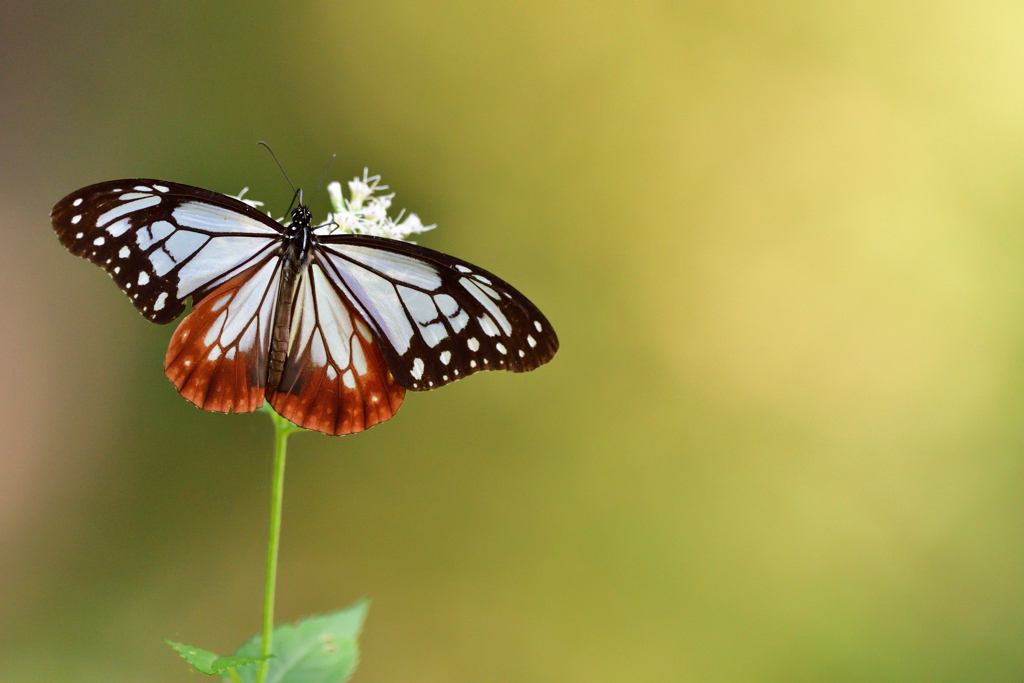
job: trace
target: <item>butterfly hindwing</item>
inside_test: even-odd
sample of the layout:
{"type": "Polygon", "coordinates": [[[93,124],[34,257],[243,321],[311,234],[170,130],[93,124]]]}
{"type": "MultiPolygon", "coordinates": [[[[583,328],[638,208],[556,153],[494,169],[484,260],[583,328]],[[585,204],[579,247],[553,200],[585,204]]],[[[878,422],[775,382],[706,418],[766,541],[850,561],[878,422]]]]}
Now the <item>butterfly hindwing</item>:
{"type": "Polygon", "coordinates": [[[280,259],[270,258],[240,273],[221,285],[196,305],[175,331],[168,348],[165,361],[165,373],[178,389],[182,396],[201,409],[220,412],[252,412],[263,404],[267,377],[271,328],[280,280],[280,259]]]}
{"type": "Polygon", "coordinates": [[[268,390],[268,399],[277,412],[297,425],[334,435],[355,433],[390,419],[402,403],[405,391],[394,379],[369,328],[329,280],[319,264],[313,262],[298,282],[290,328],[288,353],[277,390],[268,390]]]}
{"type": "Polygon", "coordinates": [[[507,283],[484,270],[460,260],[414,244],[370,236],[332,235],[319,237],[321,245],[315,255],[337,287],[348,295],[360,308],[379,339],[387,362],[399,384],[410,390],[430,390],[482,370],[530,371],[551,360],[558,348],[558,340],[551,325],[533,303],[507,283]]]}
{"type": "Polygon", "coordinates": [[[147,319],[162,324],[172,321],[184,311],[186,297],[193,294],[200,299],[219,284],[261,258],[278,244],[281,238],[279,225],[255,209],[236,199],[207,190],[165,181],[142,179],[127,179],[102,183],[81,189],[62,199],[51,212],[51,220],[62,244],[72,252],[104,268],[147,319]]]}

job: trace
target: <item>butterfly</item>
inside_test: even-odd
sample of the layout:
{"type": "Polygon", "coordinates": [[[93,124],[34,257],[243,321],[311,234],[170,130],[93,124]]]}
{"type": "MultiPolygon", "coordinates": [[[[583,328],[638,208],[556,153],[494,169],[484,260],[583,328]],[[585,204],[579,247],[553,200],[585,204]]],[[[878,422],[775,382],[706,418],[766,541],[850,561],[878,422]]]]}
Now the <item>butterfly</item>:
{"type": "Polygon", "coordinates": [[[356,433],[392,418],[408,391],[432,390],[482,370],[530,371],[550,361],[560,345],[553,328],[536,306],[510,285],[485,270],[448,255],[407,242],[368,235],[338,234],[333,225],[313,227],[311,211],[300,200],[285,225],[238,199],[196,187],[158,180],[130,179],[94,184],[70,194],[54,206],[50,220],[63,246],[103,268],[149,321],[165,325],[182,315],[190,296],[193,308],[173,333],[165,359],[165,373],[183,397],[205,411],[251,413],[268,401],[275,411],[299,426],[333,435],[356,433]]]}

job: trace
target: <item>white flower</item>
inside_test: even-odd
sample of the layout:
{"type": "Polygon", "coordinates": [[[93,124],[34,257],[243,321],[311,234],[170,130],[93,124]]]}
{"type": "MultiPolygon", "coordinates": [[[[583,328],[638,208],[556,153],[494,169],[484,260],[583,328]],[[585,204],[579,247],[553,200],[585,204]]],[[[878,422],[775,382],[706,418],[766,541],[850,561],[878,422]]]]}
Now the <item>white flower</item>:
{"type": "Polygon", "coordinates": [[[348,183],[351,199],[344,199],[340,182],[331,182],[327,189],[333,211],[327,218],[327,223],[316,232],[320,234],[344,233],[349,234],[361,234],[398,239],[407,239],[410,235],[421,233],[436,227],[435,225],[424,226],[416,214],[410,214],[403,220],[404,211],[395,220],[388,216],[395,194],[377,195],[380,191],[387,190],[388,186],[380,184],[380,175],[369,176],[368,169],[364,169],[362,178],[356,177],[348,183]]]}
{"type": "Polygon", "coordinates": [[[340,182],[335,181],[328,184],[327,189],[330,202],[334,212],[340,212],[344,205],[344,201],[340,182]]]}
{"type": "Polygon", "coordinates": [[[437,225],[425,226],[423,225],[417,214],[411,212],[402,222],[398,223],[394,226],[392,231],[395,239],[404,239],[412,234],[421,233],[433,229],[437,225]]]}
{"type": "Polygon", "coordinates": [[[376,191],[389,189],[387,185],[379,185],[380,179],[380,175],[368,176],[368,168],[364,168],[363,178],[356,177],[348,183],[352,198],[349,203],[351,208],[356,211],[361,207],[364,200],[372,196],[376,191]]]}
{"type": "MultiPolygon", "coordinates": [[[[315,230],[316,234],[371,234],[375,237],[396,240],[405,240],[414,234],[434,229],[437,225],[425,225],[415,213],[408,214],[402,210],[396,218],[390,218],[387,214],[395,194],[377,196],[378,192],[389,187],[380,183],[380,175],[370,175],[369,169],[362,169],[362,178],[356,177],[348,181],[348,188],[352,196],[348,201],[342,194],[340,181],[328,183],[327,192],[333,211],[327,215],[327,220],[315,230]]],[[[245,186],[236,198],[255,208],[263,206],[262,202],[244,199],[249,188],[245,186]]],[[[292,224],[289,216],[284,216],[277,221],[285,225],[292,224]]]]}
{"type": "MultiPolygon", "coordinates": [[[[436,225],[425,226],[415,213],[404,214],[404,210],[394,220],[388,216],[395,193],[377,196],[377,192],[388,189],[387,185],[380,185],[380,175],[369,176],[365,167],[362,178],[357,177],[348,183],[351,195],[349,200],[343,196],[341,183],[335,181],[328,184],[327,190],[332,210],[327,216],[326,221],[314,231],[319,235],[338,234],[362,234],[401,240],[407,239],[411,235],[434,229],[436,225]]],[[[262,202],[243,199],[248,188],[244,188],[237,198],[253,207],[262,206],[262,202]]]]}
{"type": "Polygon", "coordinates": [[[263,202],[243,198],[249,189],[248,187],[244,187],[243,189],[235,198],[252,207],[257,208],[263,206],[263,202]]]}

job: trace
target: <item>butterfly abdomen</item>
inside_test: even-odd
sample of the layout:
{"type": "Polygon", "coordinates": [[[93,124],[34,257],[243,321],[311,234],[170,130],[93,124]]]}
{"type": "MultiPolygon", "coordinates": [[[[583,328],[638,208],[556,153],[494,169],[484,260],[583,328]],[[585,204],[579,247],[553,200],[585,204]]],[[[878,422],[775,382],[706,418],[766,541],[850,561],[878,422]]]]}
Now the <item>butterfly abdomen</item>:
{"type": "Polygon", "coordinates": [[[275,323],[272,335],[269,368],[269,376],[267,382],[267,390],[276,390],[280,382],[287,356],[291,319],[295,289],[295,279],[283,280],[275,315],[275,323]]]}

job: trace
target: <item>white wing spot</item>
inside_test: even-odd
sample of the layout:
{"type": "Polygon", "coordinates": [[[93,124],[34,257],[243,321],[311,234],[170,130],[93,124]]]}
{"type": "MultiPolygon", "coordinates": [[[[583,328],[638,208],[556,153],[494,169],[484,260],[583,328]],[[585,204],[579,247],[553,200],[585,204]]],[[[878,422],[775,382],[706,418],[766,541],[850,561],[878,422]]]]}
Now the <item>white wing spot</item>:
{"type": "Polygon", "coordinates": [[[444,381],[448,381],[448,377],[447,375],[443,375],[443,379],[444,381]]]}
{"type": "Polygon", "coordinates": [[[81,239],[84,235],[84,233],[80,232],[76,234],[76,238],[79,239],[81,239]]]}
{"type": "Polygon", "coordinates": [[[71,220],[72,225],[73,224],[77,224],[81,219],[81,215],[75,215],[71,220]]]}
{"type": "Polygon", "coordinates": [[[128,202],[128,203],[119,205],[99,216],[96,223],[98,227],[103,227],[108,223],[127,214],[157,205],[161,202],[161,198],[157,196],[147,196],[146,198],[128,202]]]}
{"type": "Polygon", "coordinates": [[[332,381],[337,378],[337,373],[333,366],[334,365],[328,365],[326,373],[328,379],[332,381]]]}
{"type": "Polygon", "coordinates": [[[526,356],[524,351],[520,349],[518,352],[518,353],[521,358],[526,356]]]}
{"type": "Polygon", "coordinates": [[[351,369],[345,371],[342,377],[343,382],[346,387],[350,389],[354,389],[356,385],[355,377],[351,369]]]}
{"type": "Polygon", "coordinates": [[[121,194],[119,198],[122,201],[146,198],[152,195],[145,193],[134,192],[121,194]]]}
{"type": "Polygon", "coordinates": [[[433,348],[442,340],[447,337],[447,331],[442,323],[437,323],[425,326],[417,324],[421,335],[424,341],[429,347],[433,348]]]}
{"type": "Polygon", "coordinates": [[[144,250],[149,248],[153,244],[161,240],[175,231],[175,227],[170,223],[166,221],[157,221],[151,225],[141,228],[136,235],[136,242],[140,248],[144,250]]]}
{"type": "Polygon", "coordinates": [[[128,282],[124,284],[126,289],[130,289],[132,285],[132,283],[128,282]]]}
{"type": "Polygon", "coordinates": [[[536,342],[532,335],[527,335],[527,340],[531,348],[536,347],[536,342]]]}
{"type": "MultiPolygon", "coordinates": [[[[238,343],[239,350],[243,352],[247,352],[251,350],[255,344],[257,333],[257,325],[249,325],[246,329],[238,343]]],[[[264,323],[264,328],[265,328],[268,323],[264,323]]]]}
{"type": "Polygon", "coordinates": [[[144,271],[140,271],[138,278],[138,283],[140,286],[148,284],[150,280],[150,277],[148,273],[144,271]]]}
{"type": "Polygon", "coordinates": [[[488,336],[496,336],[500,333],[489,316],[483,315],[478,318],[481,327],[488,336]]]}
{"type": "Polygon", "coordinates": [[[162,292],[157,298],[154,304],[154,310],[160,310],[164,308],[166,299],[167,299],[168,295],[166,292],[162,292]]]}
{"type": "Polygon", "coordinates": [[[162,276],[168,272],[174,267],[175,263],[163,248],[158,248],[149,255],[149,260],[153,266],[155,272],[157,276],[162,276]]]}
{"type": "Polygon", "coordinates": [[[210,311],[215,312],[224,306],[235,294],[229,293],[224,295],[215,302],[211,307],[210,311]]]}
{"type": "Polygon", "coordinates": [[[478,274],[474,274],[473,277],[477,280],[486,284],[487,285],[492,285],[491,281],[484,277],[478,274]]]}
{"type": "Polygon", "coordinates": [[[439,294],[434,297],[434,300],[439,308],[446,316],[450,317],[454,315],[459,311],[459,307],[457,301],[449,295],[445,294],[439,294]]]}
{"type": "Polygon", "coordinates": [[[114,273],[116,274],[120,272],[120,268],[119,266],[114,268],[114,273]]]}
{"type": "Polygon", "coordinates": [[[417,290],[399,285],[397,290],[411,315],[417,323],[424,325],[432,321],[438,317],[438,310],[433,300],[429,295],[417,290]]]}
{"type": "Polygon", "coordinates": [[[534,325],[537,331],[540,332],[543,330],[541,323],[537,321],[534,321],[534,325]]]}
{"type": "Polygon", "coordinates": [[[367,374],[368,366],[366,358],[363,350],[363,346],[353,336],[351,345],[352,363],[356,373],[362,376],[367,374]]]}
{"type": "Polygon", "coordinates": [[[337,245],[331,249],[357,262],[362,266],[373,270],[385,277],[413,286],[432,291],[438,289],[442,283],[439,273],[433,265],[421,259],[371,248],[353,245],[337,245]]]}
{"type": "Polygon", "coordinates": [[[208,355],[208,359],[212,361],[216,360],[220,357],[221,351],[220,346],[214,346],[208,355]]]}
{"type": "Polygon", "coordinates": [[[468,346],[473,352],[478,351],[480,345],[478,340],[474,336],[467,341],[468,346]]]}
{"type": "Polygon", "coordinates": [[[417,380],[421,379],[424,368],[424,363],[419,357],[414,360],[413,368],[410,374],[417,380]]]}
{"type": "Polygon", "coordinates": [[[230,360],[234,360],[236,353],[236,347],[232,346],[225,355],[225,358],[230,361],[230,360]]]}
{"type": "Polygon", "coordinates": [[[73,206],[76,207],[81,205],[83,201],[83,199],[82,198],[78,198],[73,202],[73,206]]]}
{"type": "Polygon", "coordinates": [[[470,318],[466,311],[460,310],[458,315],[451,319],[453,330],[457,333],[464,329],[468,323],[470,318]]]}
{"type": "Polygon", "coordinates": [[[471,269],[461,265],[455,265],[456,269],[463,273],[472,273],[471,269]]]}
{"type": "Polygon", "coordinates": [[[269,236],[276,236],[277,232],[272,228],[243,214],[200,201],[188,201],[174,208],[172,212],[172,217],[181,227],[217,233],[232,232],[239,232],[261,234],[269,236]]]}
{"type": "Polygon", "coordinates": [[[372,342],[373,338],[371,332],[360,318],[356,317],[355,320],[356,328],[361,336],[368,342],[372,342]]]}
{"type": "Polygon", "coordinates": [[[130,218],[126,217],[107,226],[106,231],[113,237],[119,237],[130,229],[130,218]]]}
{"type": "Polygon", "coordinates": [[[153,187],[157,190],[163,193],[169,192],[169,188],[166,187],[161,185],[154,185],[153,187]]]}
{"type": "Polygon", "coordinates": [[[475,360],[471,360],[470,362],[470,366],[472,367],[476,367],[477,364],[475,360]]]}
{"type": "Polygon", "coordinates": [[[128,246],[124,246],[118,251],[118,255],[121,259],[126,258],[130,255],[130,250],[128,246]]]}
{"type": "Polygon", "coordinates": [[[505,346],[499,342],[496,345],[497,350],[502,354],[506,354],[507,350],[505,346]]]}
{"type": "Polygon", "coordinates": [[[225,322],[227,315],[227,311],[223,311],[215,320],[207,331],[203,341],[205,345],[210,346],[216,341],[220,334],[225,322]]]}
{"type": "Polygon", "coordinates": [[[440,359],[443,364],[447,365],[451,359],[451,355],[450,351],[444,350],[440,355],[440,359]]]}
{"type": "Polygon", "coordinates": [[[105,242],[105,238],[103,237],[99,237],[94,240],[94,245],[98,246],[102,246],[105,242]]]}
{"type": "Polygon", "coordinates": [[[497,293],[486,285],[480,283],[468,278],[460,278],[459,282],[480,304],[484,306],[489,314],[501,327],[506,335],[511,334],[512,327],[504,314],[501,310],[494,302],[499,300],[497,293]]]}
{"type": "Polygon", "coordinates": [[[458,369],[455,369],[454,371],[454,375],[457,376],[458,376],[459,372],[458,369]]]}

